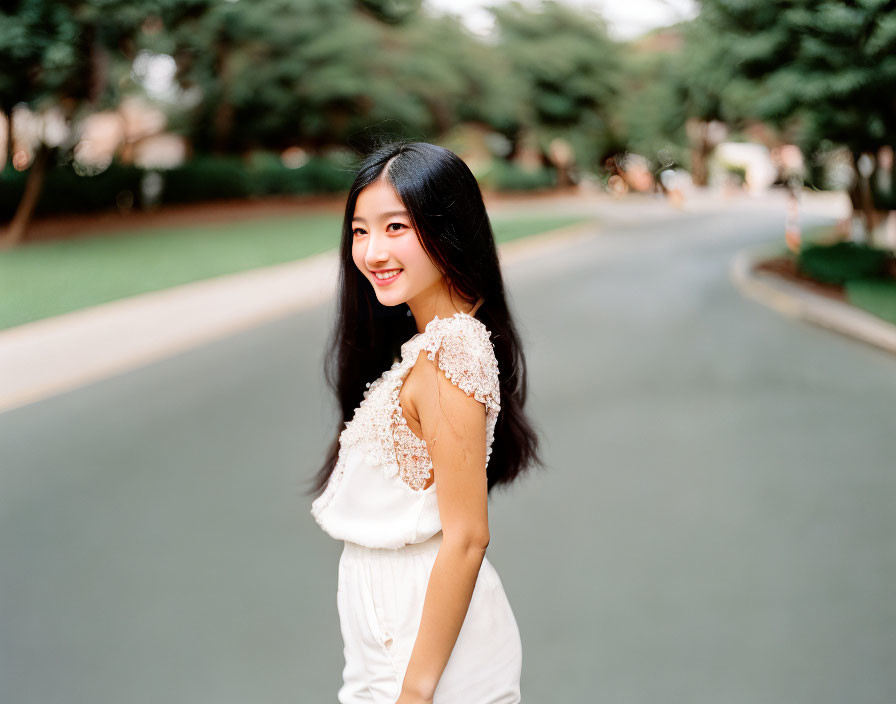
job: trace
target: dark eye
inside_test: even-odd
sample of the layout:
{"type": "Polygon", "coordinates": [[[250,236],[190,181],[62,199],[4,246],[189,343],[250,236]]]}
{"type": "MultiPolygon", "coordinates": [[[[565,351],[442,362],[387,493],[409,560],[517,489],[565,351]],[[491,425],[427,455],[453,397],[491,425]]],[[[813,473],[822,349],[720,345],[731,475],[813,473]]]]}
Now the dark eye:
{"type": "Polygon", "coordinates": [[[363,233],[363,229],[359,228],[354,228],[352,231],[352,236],[356,235],[360,232],[361,233],[363,233]]]}
{"type": "MultiPolygon", "coordinates": [[[[402,228],[406,227],[404,224],[400,223],[390,223],[388,227],[390,227],[393,225],[395,225],[399,227],[397,228],[402,228]]],[[[395,230],[394,230],[392,231],[397,231],[395,230]]]]}

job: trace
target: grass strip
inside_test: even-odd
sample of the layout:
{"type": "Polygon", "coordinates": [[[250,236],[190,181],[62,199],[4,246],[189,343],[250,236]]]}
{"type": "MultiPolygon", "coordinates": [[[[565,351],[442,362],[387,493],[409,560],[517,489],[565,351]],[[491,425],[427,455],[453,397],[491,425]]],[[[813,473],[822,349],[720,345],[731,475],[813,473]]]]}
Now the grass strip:
{"type": "Polygon", "coordinates": [[[890,279],[856,279],[845,282],[845,291],[847,299],[851,304],[887,321],[892,324],[896,325],[896,280],[890,279]]]}
{"type": "MultiPolygon", "coordinates": [[[[34,243],[0,253],[0,329],[6,328],[135,295],[223,275],[294,261],[338,247],[342,217],[336,213],[323,215],[281,216],[239,221],[223,224],[145,228],[70,240],[34,243]]],[[[579,216],[491,218],[497,242],[530,236],[593,218],[579,216]]]]}

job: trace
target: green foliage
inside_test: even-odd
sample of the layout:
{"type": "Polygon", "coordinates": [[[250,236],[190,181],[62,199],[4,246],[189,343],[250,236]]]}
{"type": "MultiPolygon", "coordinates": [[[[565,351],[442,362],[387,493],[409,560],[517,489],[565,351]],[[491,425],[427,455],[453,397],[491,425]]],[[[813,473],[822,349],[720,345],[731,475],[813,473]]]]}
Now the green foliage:
{"type": "MultiPolygon", "coordinates": [[[[243,159],[229,156],[201,155],[174,169],[161,171],[164,186],[161,198],[162,203],[180,203],[232,198],[244,198],[276,194],[306,194],[346,191],[352,181],[353,173],[342,160],[328,157],[313,157],[299,168],[287,168],[275,153],[257,153],[247,164],[243,159]]],[[[90,212],[114,209],[120,196],[126,196],[132,205],[139,207],[141,202],[141,183],[146,171],[134,166],[113,162],[105,171],[91,176],[79,176],[68,164],[48,170],[36,213],[46,215],[69,212],[90,212]]],[[[0,173],[0,218],[12,218],[24,190],[27,173],[7,168],[0,173]]]]}
{"type": "Polygon", "coordinates": [[[419,11],[421,3],[420,0],[359,0],[358,5],[367,10],[381,21],[398,24],[406,20],[415,13],[419,11]]]}
{"type": "Polygon", "coordinates": [[[624,71],[627,78],[625,88],[618,97],[615,130],[622,144],[617,147],[617,151],[632,151],[649,159],[655,167],[687,163],[687,139],[684,127],[688,115],[679,80],[683,54],[677,49],[655,49],[649,45],[650,37],[646,46],[639,42],[631,44],[625,55],[624,71]]]}
{"type": "Polygon", "coordinates": [[[849,302],[891,323],[896,325],[896,279],[887,279],[875,278],[871,279],[860,279],[847,281],[845,285],[845,292],[849,302]]]}
{"type": "Polygon", "coordinates": [[[346,191],[350,186],[355,174],[339,162],[329,158],[313,157],[300,167],[290,168],[284,165],[277,154],[263,152],[254,155],[248,167],[252,195],[291,194],[322,193],[346,191]]]}
{"type": "MultiPolygon", "coordinates": [[[[79,0],[70,3],[24,0],[0,10],[0,108],[22,101],[37,109],[43,101],[64,105],[73,124],[84,114],[117,105],[123,96],[145,90],[131,64],[141,51],[172,56],[183,101],[165,106],[174,126],[203,157],[165,174],[164,201],[338,190],[347,183],[346,171],[333,161],[319,156],[298,169],[286,169],[274,155],[246,165],[233,155],[301,146],[314,154],[325,154],[333,144],[363,150],[379,137],[390,135],[437,141],[459,122],[481,122],[516,143],[524,131],[534,134],[537,147],[547,153],[554,138],[571,143],[579,169],[600,169],[604,155],[624,141],[643,146],[651,157],[665,149],[675,163],[686,157],[683,126],[689,110],[715,115],[724,71],[706,75],[707,90],[689,90],[688,72],[712,68],[714,54],[687,52],[674,60],[662,56],[646,67],[627,63],[624,47],[609,38],[604,20],[595,12],[548,0],[537,3],[508,2],[493,8],[497,34],[486,39],[472,35],[456,15],[439,13],[418,0],[153,0],[144,4],[123,0],[79,0]]],[[[110,186],[54,168],[48,173],[47,194],[37,212],[54,212],[56,204],[71,203],[73,209],[112,207],[121,190],[130,190],[139,206],[139,170],[119,180],[115,165],[103,178],[110,186]],[[85,183],[94,188],[95,198],[76,195],[85,183]],[[55,185],[59,178],[71,179],[69,185],[55,185]]],[[[519,189],[549,186],[557,178],[550,169],[532,174],[500,162],[487,177],[490,187],[519,189]]],[[[20,192],[17,171],[0,191],[0,211],[20,192]]]]}
{"type": "Polygon", "coordinates": [[[704,6],[703,12],[691,22],[680,25],[685,44],[683,50],[670,64],[671,82],[687,117],[692,117],[702,121],[718,120],[736,126],[752,116],[751,107],[760,88],[742,75],[741,60],[732,50],[732,37],[713,22],[711,11],[704,6]]]}
{"type": "Polygon", "coordinates": [[[143,22],[157,9],[172,9],[173,14],[183,14],[201,4],[195,1],[158,0],[154,3],[135,3],[130,0],[82,0],[64,3],[47,0],[25,0],[17,3],[5,3],[0,13],[0,109],[7,113],[16,103],[23,102],[34,108],[46,103],[62,104],[70,117],[76,117],[88,104],[91,110],[107,108],[116,104],[123,86],[110,77],[122,74],[121,67],[127,67],[135,56],[143,22]]]}
{"type": "Polygon", "coordinates": [[[477,180],[483,188],[494,190],[531,190],[550,187],[556,184],[556,170],[548,168],[541,168],[535,171],[528,171],[521,168],[512,162],[501,159],[495,159],[486,171],[477,174],[477,180]]]}
{"type": "Polygon", "coordinates": [[[525,6],[515,2],[489,8],[495,17],[500,50],[510,62],[514,80],[519,81],[522,92],[519,123],[533,128],[545,151],[553,137],[563,137],[573,144],[579,164],[594,167],[610,138],[609,129],[613,103],[620,90],[620,62],[617,45],[608,37],[604,20],[594,12],[547,0],[537,5],[525,6]]]}
{"type": "Polygon", "coordinates": [[[349,144],[362,148],[379,133],[415,138],[440,135],[461,119],[483,120],[506,126],[517,110],[518,95],[498,51],[473,37],[456,18],[419,11],[412,0],[369,0],[362,2],[310,0],[259,0],[249,3],[214,2],[208,10],[180,23],[148,45],[155,51],[178,57],[178,80],[184,89],[197,89],[203,98],[185,124],[199,152],[233,152],[258,148],[277,150],[296,144],[316,151],[328,145],[349,144]]]}
{"type": "Polygon", "coordinates": [[[709,32],[724,38],[726,46],[713,51],[719,60],[733,63],[738,77],[751,83],[758,92],[749,109],[752,117],[798,128],[798,140],[806,149],[813,150],[825,139],[847,146],[854,153],[874,151],[881,146],[896,143],[896,114],[891,101],[881,98],[896,92],[896,8],[893,3],[879,0],[858,0],[848,3],[833,0],[701,0],[701,18],[709,32]]]}
{"type": "Polygon", "coordinates": [[[248,172],[241,160],[235,157],[201,155],[178,167],[163,172],[164,186],[161,199],[167,203],[189,202],[206,200],[248,197],[252,192],[252,182],[248,172]]]}
{"type": "Polygon", "coordinates": [[[738,61],[731,52],[730,37],[718,31],[708,20],[705,12],[692,21],[680,23],[674,27],[658,30],[630,43],[626,49],[624,66],[625,90],[620,97],[617,130],[627,149],[646,156],[656,168],[678,165],[690,166],[692,148],[705,153],[713,145],[701,144],[699,135],[688,135],[686,128],[689,119],[702,123],[719,120],[737,129],[751,116],[751,108],[759,93],[759,87],[741,76],[738,61]]]}
{"type": "MultiPolygon", "coordinates": [[[[53,168],[46,173],[43,189],[35,211],[44,215],[72,212],[89,212],[114,207],[118,196],[124,193],[139,205],[140,182],[144,171],[135,167],[114,162],[100,174],[89,176],[80,176],[68,165],[53,168]]],[[[24,191],[27,173],[8,168],[0,172],[0,219],[11,219],[24,191]]]]}
{"type": "Polygon", "coordinates": [[[797,264],[798,268],[807,275],[819,281],[835,284],[843,284],[851,280],[881,278],[888,276],[892,254],[885,250],[853,242],[839,242],[832,245],[814,244],[802,248],[798,255],[797,264]]]}

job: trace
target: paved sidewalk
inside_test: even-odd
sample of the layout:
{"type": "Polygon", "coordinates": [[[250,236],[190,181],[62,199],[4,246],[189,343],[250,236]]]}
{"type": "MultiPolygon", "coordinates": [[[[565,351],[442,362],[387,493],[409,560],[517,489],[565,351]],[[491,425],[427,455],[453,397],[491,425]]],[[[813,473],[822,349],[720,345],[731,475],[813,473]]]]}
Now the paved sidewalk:
{"type": "Polygon", "coordinates": [[[732,283],[745,295],[786,315],[818,325],[852,337],[884,349],[896,354],[896,326],[859,308],[813,292],[799,285],[771,273],[754,270],[754,264],[770,255],[768,247],[743,250],[733,258],[729,272],[732,283]]]}
{"type": "MultiPolygon", "coordinates": [[[[257,325],[322,303],[333,296],[338,278],[338,258],[335,250],[290,263],[223,276],[132,297],[0,331],[0,412],[16,408],[150,363],[257,325]]],[[[593,222],[577,224],[499,245],[499,255],[503,266],[596,234],[597,226],[593,222]]]]}

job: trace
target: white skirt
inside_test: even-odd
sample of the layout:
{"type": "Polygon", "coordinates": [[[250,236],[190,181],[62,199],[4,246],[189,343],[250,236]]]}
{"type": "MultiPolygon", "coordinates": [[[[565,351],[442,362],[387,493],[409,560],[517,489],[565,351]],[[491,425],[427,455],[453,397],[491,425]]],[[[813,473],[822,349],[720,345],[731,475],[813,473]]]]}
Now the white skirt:
{"type": "MultiPolygon", "coordinates": [[[[339,563],[337,604],[344,647],[343,684],[336,695],[340,704],[394,704],[398,697],[418,631],[429,577],[442,539],[441,532],[425,541],[396,549],[367,547],[346,541],[339,563]]],[[[522,653],[519,630],[499,576],[485,557],[479,572],[466,617],[451,655],[435,691],[433,704],[513,704],[519,702],[522,653]]]]}

